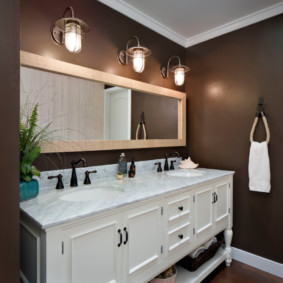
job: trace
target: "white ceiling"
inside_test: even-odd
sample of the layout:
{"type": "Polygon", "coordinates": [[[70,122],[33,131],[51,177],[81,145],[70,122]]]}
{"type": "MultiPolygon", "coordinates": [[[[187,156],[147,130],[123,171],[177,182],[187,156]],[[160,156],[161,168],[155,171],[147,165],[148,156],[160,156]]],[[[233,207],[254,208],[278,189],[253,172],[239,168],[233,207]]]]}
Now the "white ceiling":
{"type": "Polygon", "coordinates": [[[112,8],[168,38],[184,47],[188,47],[207,40],[232,31],[266,19],[279,14],[283,13],[283,0],[97,0],[112,8]]]}

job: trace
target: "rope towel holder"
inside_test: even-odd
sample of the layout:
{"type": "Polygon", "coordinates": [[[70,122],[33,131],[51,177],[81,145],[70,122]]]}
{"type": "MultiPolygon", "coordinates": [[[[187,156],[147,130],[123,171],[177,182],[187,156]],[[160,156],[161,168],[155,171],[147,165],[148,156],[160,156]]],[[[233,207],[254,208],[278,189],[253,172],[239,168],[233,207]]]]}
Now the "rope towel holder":
{"type": "Polygon", "coordinates": [[[253,140],[254,134],[256,127],[258,123],[259,118],[262,117],[266,133],[266,143],[268,144],[270,140],[270,132],[269,128],[265,114],[263,110],[263,99],[261,98],[260,97],[258,107],[258,111],[255,118],[250,134],[250,141],[252,144],[253,140]]]}

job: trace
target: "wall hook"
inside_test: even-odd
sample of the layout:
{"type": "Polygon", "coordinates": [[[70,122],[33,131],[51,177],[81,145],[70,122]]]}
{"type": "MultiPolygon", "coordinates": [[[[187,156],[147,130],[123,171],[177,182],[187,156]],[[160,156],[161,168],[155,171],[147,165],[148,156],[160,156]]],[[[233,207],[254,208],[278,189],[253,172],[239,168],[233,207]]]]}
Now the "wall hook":
{"type": "Polygon", "coordinates": [[[263,99],[262,97],[258,99],[258,103],[257,112],[256,116],[258,117],[265,116],[264,109],[264,97],[263,99]]]}

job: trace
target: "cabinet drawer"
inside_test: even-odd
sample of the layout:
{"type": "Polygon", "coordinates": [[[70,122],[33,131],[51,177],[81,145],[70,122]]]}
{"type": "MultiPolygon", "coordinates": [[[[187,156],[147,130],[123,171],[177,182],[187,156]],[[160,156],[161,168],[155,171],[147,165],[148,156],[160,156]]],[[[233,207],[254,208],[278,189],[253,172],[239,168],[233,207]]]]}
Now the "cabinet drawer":
{"type": "Polygon", "coordinates": [[[178,247],[188,243],[190,239],[190,226],[191,226],[189,222],[188,222],[184,224],[175,229],[168,231],[167,238],[168,236],[168,251],[170,252],[178,248],[178,247]]]}
{"type": "Polygon", "coordinates": [[[169,225],[181,220],[186,219],[188,220],[190,216],[190,210],[191,196],[187,193],[180,195],[169,199],[167,203],[168,223],[169,225]]]}

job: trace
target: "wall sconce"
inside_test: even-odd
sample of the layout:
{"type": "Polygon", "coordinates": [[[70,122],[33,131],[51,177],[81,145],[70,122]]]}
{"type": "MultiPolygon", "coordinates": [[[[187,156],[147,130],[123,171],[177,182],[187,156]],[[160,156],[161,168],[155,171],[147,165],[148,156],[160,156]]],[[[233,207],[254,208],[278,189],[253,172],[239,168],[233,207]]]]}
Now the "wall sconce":
{"type": "Polygon", "coordinates": [[[89,31],[89,26],[85,22],[80,19],[74,17],[74,12],[73,8],[69,5],[64,12],[63,17],[55,22],[51,29],[51,36],[54,42],[59,45],[64,45],[69,52],[74,53],[80,53],[82,46],[82,35],[89,31]]]}
{"type": "Polygon", "coordinates": [[[133,67],[134,71],[140,73],[144,70],[145,64],[145,57],[149,56],[151,54],[151,50],[145,47],[140,46],[139,40],[137,36],[132,36],[128,41],[126,45],[126,50],[119,49],[117,53],[117,58],[119,62],[123,65],[126,65],[128,62],[128,56],[132,57],[133,67]],[[134,40],[138,41],[136,46],[129,47],[130,43],[134,40]]]}
{"type": "Polygon", "coordinates": [[[181,65],[181,61],[179,56],[173,56],[168,60],[167,67],[163,65],[161,66],[160,71],[161,74],[163,78],[168,78],[169,76],[169,70],[173,72],[174,72],[174,80],[176,85],[179,86],[183,85],[183,84],[185,80],[185,73],[189,71],[190,69],[190,68],[184,65],[181,65]],[[179,63],[176,65],[169,69],[169,65],[172,59],[175,59],[173,58],[177,58],[179,63]]]}

